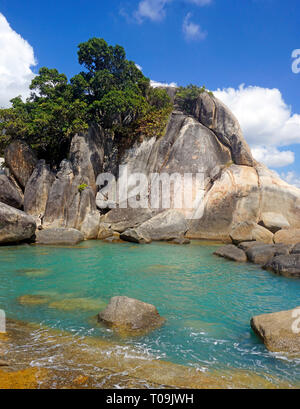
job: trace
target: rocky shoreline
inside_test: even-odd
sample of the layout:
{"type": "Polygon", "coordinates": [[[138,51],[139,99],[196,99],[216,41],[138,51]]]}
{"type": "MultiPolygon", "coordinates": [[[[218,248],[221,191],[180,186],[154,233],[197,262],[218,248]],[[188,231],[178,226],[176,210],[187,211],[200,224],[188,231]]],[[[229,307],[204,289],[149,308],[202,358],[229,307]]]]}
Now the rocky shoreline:
{"type": "Polygon", "coordinates": [[[235,388],[250,389],[299,388],[298,383],[284,381],[260,372],[255,373],[234,369],[221,371],[201,372],[191,367],[187,367],[160,360],[150,356],[146,356],[127,345],[117,344],[90,337],[81,337],[64,332],[51,329],[39,325],[9,320],[5,338],[0,339],[1,352],[7,365],[0,368],[0,384],[3,389],[47,389],[52,388],[63,389],[67,388],[76,389],[146,388],[189,388],[204,389],[235,388]],[[29,354],[26,345],[32,345],[29,354]]]}

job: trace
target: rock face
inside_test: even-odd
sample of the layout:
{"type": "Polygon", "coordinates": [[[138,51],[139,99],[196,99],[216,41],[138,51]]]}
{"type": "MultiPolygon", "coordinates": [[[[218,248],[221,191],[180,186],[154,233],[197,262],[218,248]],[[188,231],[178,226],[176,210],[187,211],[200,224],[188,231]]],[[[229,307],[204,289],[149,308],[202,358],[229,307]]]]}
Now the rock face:
{"type": "Polygon", "coordinates": [[[16,209],[3,203],[0,203],[0,244],[9,243],[17,243],[22,241],[29,240],[33,237],[36,229],[36,224],[33,218],[22,211],[16,209]]]}
{"type": "Polygon", "coordinates": [[[98,320],[120,331],[134,331],[148,331],[162,325],[164,319],[159,314],[155,306],[145,303],[141,301],[123,296],[112,297],[105,310],[99,313],[98,320]]]}
{"type": "Polygon", "coordinates": [[[25,143],[21,141],[14,141],[6,148],[5,153],[5,162],[9,168],[9,169],[20,185],[24,189],[37,163],[37,159],[35,155],[29,146],[25,143]]]}
{"type": "Polygon", "coordinates": [[[0,202],[4,203],[15,208],[20,209],[23,207],[23,200],[24,200],[22,192],[16,185],[11,178],[8,177],[4,174],[0,174],[0,202]]]}
{"type": "Polygon", "coordinates": [[[286,218],[281,214],[276,213],[272,212],[266,212],[268,213],[263,213],[261,217],[261,221],[258,223],[260,224],[269,230],[273,233],[275,233],[280,230],[282,229],[286,229],[290,227],[290,225],[286,218]]]}
{"type": "Polygon", "coordinates": [[[188,228],[188,226],[185,218],[182,214],[175,210],[171,209],[160,213],[147,221],[141,224],[138,228],[126,230],[120,237],[124,240],[132,241],[136,242],[151,241],[167,241],[178,238],[183,238],[188,228]]]}
{"type": "Polygon", "coordinates": [[[46,244],[67,245],[74,245],[79,243],[84,240],[83,234],[79,231],[75,229],[54,228],[52,229],[41,230],[36,232],[36,242],[39,244],[46,244]]]}
{"type": "Polygon", "coordinates": [[[294,310],[284,311],[275,313],[259,315],[251,319],[251,326],[254,331],[262,340],[269,350],[275,352],[300,353],[300,335],[299,337],[300,330],[299,326],[300,306],[294,310]]]}
{"type": "Polygon", "coordinates": [[[237,225],[231,232],[230,236],[233,243],[238,244],[242,242],[251,241],[256,241],[266,243],[273,243],[273,235],[270,231],[259,225],[253,222],[246,221],[237,225]]]}
{"type": "Polygon", "coordinates": [[[281,230],[276,233],[274,237],[274,242],[277,243],[292,244],[296,244],[300,242],[300,229],[289,229],[285,230],[281,230]]]}
{"type": "Polygon", "coordinates": [[[223,257],[230,260],[240,262],[245,262],[247,261],[247,257],[244,251],[233,245],[229,245],[219,248],[216,252],[215,250],[214,255],[216,255],[220,257],[223,257]]]}
{"type": "Polygon", "coordinates": [[[288,255],[283,255],[274,257],[268,264],[266,264],[265,268],[269,270],[273,270],[275,273],[286,277],[290,277],[299,278],[300,276],[300,254],[292,254],[288,255]]]}
{"type": "Polygon", "coordinates": [[[50,189],[55,179],[55,175],[54,174],[44,160],[40,160],[37,165],[29,179],[26,185],[24,195],[24,211],[29,214],[36,218],[41,220],[44,216],[49,195],[50,189]]]}

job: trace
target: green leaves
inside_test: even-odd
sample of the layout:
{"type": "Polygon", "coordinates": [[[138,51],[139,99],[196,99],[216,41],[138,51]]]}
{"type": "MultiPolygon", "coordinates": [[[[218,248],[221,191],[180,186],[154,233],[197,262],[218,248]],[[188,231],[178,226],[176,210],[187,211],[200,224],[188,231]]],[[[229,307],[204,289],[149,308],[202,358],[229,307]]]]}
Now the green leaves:
{"type": "Polygon", "coordinates": [[[161,133],[160,120],[165,127],[165,117],[162,113],[166,107],[170,108],[170,99],[165,90],[150,88],[150,82],[136,66],[134,62],[127,60],[124,48],[118,45],[110,46],[102,39],[96,37],[78,45],[78,60],[85,70],[74,76],[69,83],[66,75],[57,70],[44,67],[39,70],[39,74],[33,79],[30,88],[32,93],[25,103],[19,96],[13,99],[11,108],[0,110],[0,150],[14,138],[23,139],[35,149],[39,156],[49,160],[52,164],[56,164],[66,156],[72,136],[79,132],[85,131],[91,122],[97,122],[103,127],[127,138],[133,135],[138,135],[133,131],[139,128],[140,120],[145,117],[151,133],[161,133]],[[155,118],[153,124],[150,118],[155,118]]]}

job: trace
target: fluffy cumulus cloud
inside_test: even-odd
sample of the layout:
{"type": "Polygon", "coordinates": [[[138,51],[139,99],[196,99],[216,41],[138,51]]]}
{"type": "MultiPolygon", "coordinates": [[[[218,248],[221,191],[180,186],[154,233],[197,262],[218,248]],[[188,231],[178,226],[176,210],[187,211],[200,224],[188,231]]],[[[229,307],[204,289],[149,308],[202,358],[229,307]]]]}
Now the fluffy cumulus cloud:
{"type": "Polygon", "coordinates": [[[196,22],[191,21],[192,15],[192,13],[188,13],[185,17],[183,22],[183,26],[182,29],[185,37],[187,41],[196,40],[204,40],[208,33],[202,30],[200,25],[195,23],[196,22]]]}
{"type": "Polygon", "coordinates": [[[142,23],[141,22],[146,19],[150,19],[152,21],[161,21],[165,16],[166,11],[165,10],[165,6],[173,0],[143,0],[139,2],[138,7],[134,14],[134,16],[138,22],[142,23]]]}
{"type": "Polygon", "coordinates": [[[256,159],[271,167],[282,167],[294,162],[294,153],[288,150],[282,148],[294,143],[300,143],[300,114],[292,114],[291,108],[284,102],[281,92],[277,89],[271,89],[254,86],[246,87],[242,84],[238,89],[230,88],[214,91],[214,94],[230,108],[239,120],[246,139],[250,145],[256,159]]]}
{"type": "MultiPolygon", "coordinates": [[[[140,0],[138,4],[137,8],[134,13],[134,18],[140,23],[147,19],[154,21],[161,21],[165,18],[166,14],[166,5],[177,2],[186,3],[192,4],[201,7],[206,6],[212,3],[212,0],[140,0]]],[[[121,14],[126,15],[128,19],[128,15],[122,10],[121,14]]]]}
{"type": "Polygon", "coordinates": [[[0,13],[0,107],[5,107],[9,106],[9,101],[14,97],[20,95],[23,97],[29,96],[29,85],[34,76],[32,69],[36,62],[33,49],[27,41],[26,41],[12,29],[3,14],[0,13]]]}

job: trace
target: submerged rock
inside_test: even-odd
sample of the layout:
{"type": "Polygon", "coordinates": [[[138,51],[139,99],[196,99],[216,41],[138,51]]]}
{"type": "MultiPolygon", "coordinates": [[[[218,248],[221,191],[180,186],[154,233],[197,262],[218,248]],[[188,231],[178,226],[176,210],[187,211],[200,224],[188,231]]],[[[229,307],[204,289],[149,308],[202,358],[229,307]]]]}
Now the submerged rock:
{"type": "Polygon", "coordinates": [[[275,273],[286,277],[290,277],[299,278],[300,276],[300,254],[291,254],[289,255],[283,255],[274,257],[273,259],[264,266],[265,269],[274,271],[275,273]]]}
{"type": "Polygon", "coordinates": [[[145,303],[141,301],[123,296],[112,297],[104,312],[103,311],[98,314],[98,320],[116,329],[119,333],[148,331],[161,326],[165,320],[159,314],[155,306],[145,303]]]}
{"type": "Polygon", "coordinates": [[[300,353],[300,339],[298,325],[300,314],[300,307],[293,310],[284,311],[256,316],[251,319],[251,326],[255,333],[259,336],[270,351],[277,352],[300,353]]]}
{"type": "Polygon", "coordinates": [[[70,298],[66,298],[61,300],[55,300],[49,303],[49,308],[52,308],[64,311],[87,311],[96,312],[100,310],[98,309],[105,308],[107,304],[105,302],[97,300],[86,298],[80,297],[82,298],[70,298]]]}
{"type": "Polygon", "coordinates": [[[23,207],[23,200],[24,200],[22,192],[16,185],[11,178],[8,177],[4,174],[0,174],[0,202],[4,203],[15,208],[20,209],[23,207]]]}
{"type": "Polygon", "coordinates": [[[245,252],[237,247],[233,245],[227,245],[220,248],[216,251],[215,250],[214,255],[216,255],[220,257],[223,257],[229,260],[240,262],[245,262],[247,261],[247,257],[245,252]]]}
{"type": "Polygon", "coordinates": [[[75,245],[79,243],[84,240],[83,234],[79,231],[75,229],[67,228],[54,228],[50,229],[40,230],[36,232],[36,243],[41,244],[46,244],[67,245],[75,245]]]}
{"type": "Polygon", "coordinates": [[[269,230],[273,233],[275,233],[280,230],[285,228],[289,228],[290,226],[289,222],[288,221],[282,214],[271,212],[264,212],[261,217],[261,221],[258,223],[260,224],[269,230]]]}
{"type": "Polygon", "coordinates": [[[23,295],[22,297],[21,295],[18,299],[19,304],[23,305],[27,305],[29,306],[46,304],[49,302],[49,298],[45,296],[41,295],[23,295]]]}
{"type": "Polygon", "coordinates": [[[31,239],[34,235],[36,228],[36,224],[33,218],[22,211],[16,209],[3,203],[0,203],[0,243],[16,243],[31,239]]]}
{"type": "Polygon", "coordinates": [[[230,236],[234,244],[238,244],[242,242],[253,241],[261,242],[269,244],[273,242],[273,235],[270,231],[256,223],[252,222],[245,221],[245,222],[240,223],[232,229],[230,236]]]}
{"type": "Polygon", "coordinates": [[[34,153],[30,147],[26,143],[22,141],[16,140],[11,143],[5,150],[5,162],[8,167],[10,171],[16,179],[19,184],[24,189],[37,163],[37,159],[34,153]]]}

